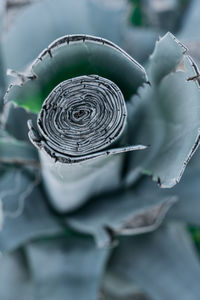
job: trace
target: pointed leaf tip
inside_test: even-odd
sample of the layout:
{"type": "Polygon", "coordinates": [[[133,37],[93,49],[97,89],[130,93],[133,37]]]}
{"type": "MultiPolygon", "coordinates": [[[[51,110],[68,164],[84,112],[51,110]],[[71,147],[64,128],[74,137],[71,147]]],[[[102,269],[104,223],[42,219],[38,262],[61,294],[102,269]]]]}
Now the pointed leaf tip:
{"type": "Polygon", "coordinates": [[[155,48],[151,56],[150,57],[148,66],[147,71],[148,76],[149,74],[149,79],[151,83],[157,84],[168,74],[175,70],[176,66],[181,62],[183,55],[187,50],[187,48],[180,42],[169,32],[161,38],[156,43],[155,48]]]}

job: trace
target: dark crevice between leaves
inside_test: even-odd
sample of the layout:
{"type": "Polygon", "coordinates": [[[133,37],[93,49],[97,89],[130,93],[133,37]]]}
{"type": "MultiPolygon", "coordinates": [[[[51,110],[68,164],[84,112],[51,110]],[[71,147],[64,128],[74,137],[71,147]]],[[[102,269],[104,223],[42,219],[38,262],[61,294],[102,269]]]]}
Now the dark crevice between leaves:
{"type": "Polygon", "coordinates": [[[40,1],[38,0],[33,1],[35,0],[7,0],[6,7],[7,9],[16,8],[20,8],[24,6],[28,5],[37,1],[40,1]]]}
{"type": "MultiPolygon", "coordinates": [[[[88,234],[80,233],[74,230],[69,227],[68,227],[66,228],[64,229],[66,230],[62,230],[64,231],[59,233],[61,234],[56,233],[55,235],[47,236],[41,236],[41,237],[34,240],[38,241],[43,241],[54,240],[56,241],[58,239],[63,239],[71,236],[83,238],[87,239],[91,239],[92,237],[92,236],[88,234]]],[[[66,225],[64,226],[66,227],[66,225]]]]}

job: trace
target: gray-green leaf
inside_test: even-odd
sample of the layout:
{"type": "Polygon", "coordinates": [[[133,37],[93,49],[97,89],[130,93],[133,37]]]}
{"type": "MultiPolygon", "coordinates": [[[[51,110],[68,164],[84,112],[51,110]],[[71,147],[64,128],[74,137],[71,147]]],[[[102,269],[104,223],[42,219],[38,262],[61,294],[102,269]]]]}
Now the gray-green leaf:
{"type": "Polygon", "coordinates": [[[191,58],[183,54],[184,48],[179,43],[171,34],[168,34],[158,42],[154,52],[149,62],[148,72],[152,86],[147,86],[139,91],[139,98],[132,98],[133,109],[135,104],[139,104],[130,117],[130,127],[134,131],[130,133],[134,144],[138,142],[151,146],[143,153],[135,153],[130,160],[132,163],[129,168],[130,172],[126,182],[131,182],[136,175],[138,170],[153,176],[153,179],[157,181],[161,187],[173,187],[180,179],[185,167],[197,148],[199,144],[200,112],[200,91],[198,86],[195,81],[197,74],[197,68],[191,58]]]}
{"type": "Polygon", "coordinates": [[[3,221],[2,228],[0,232],[0,251],[3,252],[10,251],[19,247],[25,244],[29,241],[38,237],[58,234],[66,230],[58,219],[49,209],[46,202],[44,193],[42,191],[39,181],[38,172],[31,174],[27,169],[20,169],[10,168],[1,176],[0,183],[1,196],[3,213],[3,221]]]}
{"type": "Polygon", "coordinates": [[[117,235],[133,235],[142,233],[152,231],[158,228],[169,208],[175,203],[176,199],[174,196],[162,195],[159,188],[154,184],[153,184],[149,178],[143,178],[139,184],[127,190],[117,190],[113,193],[110,193],[97,197],[81,208],[78,211],[66,216],[66,223],[74,229],[80,232],[93,235],[98,245],[101,247],[112,243],[112,239],[117,235]]]}
{"type": "Polygon", "coordinates": [[[19,164],[26,165],[35,165],[33,166],[39,167],[39,163],[38,156],[37,152],[31,144],[24,141],[21,141],[14,138],[5,133],[2,133],[0,137],[0,163],[19,164]]]}
{"type": "Polygon", "coordinates": [[[98,300],[98,291],[101,278],[103,274],[108,255],[110,251],[109,249],[97,249],[92,239],[81,237],[72,237],[60,238],[51,240],[37,241],[33,242],[26,246],[27,259],[34,285],[34,295],[35,299],[46,300],[80,299],[87,300],[98,300]]]}
{"type": "Polygon", "coordinates": [[[199,282],[200,270],[199,259],[193,245],[188,232],[183,226],[172,224],[170,226],[164,227],[155,232],[135,237],[121,239],[119,247],[115,251],[112,256],[108,266],[108,271],[118,274],[130,283],[132,281],[133,285],[137,285],[141,288],[149,295],[150,299],[157,300],[175,300],[179,299],[188,300],[199,300],[199,290],[200,292],[199,282]]]}

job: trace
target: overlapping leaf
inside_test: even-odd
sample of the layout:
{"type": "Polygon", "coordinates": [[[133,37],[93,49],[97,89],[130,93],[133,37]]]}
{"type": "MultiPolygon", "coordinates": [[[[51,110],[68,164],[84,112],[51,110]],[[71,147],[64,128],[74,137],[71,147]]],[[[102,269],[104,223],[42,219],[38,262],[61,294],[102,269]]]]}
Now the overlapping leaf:
{"type": "Polygon", "coordinates": [[[119,247],[115,250],[108,266],[108,271],[126,279],[126,282],[140,287],[151,299],[160,300],[160,299],[167,300],[186,299],[197,300],[199,296],[199,282],[198,280],[200,272],[199,260],[195,251],[188,233],[185,228],[179,225],[169,225],[171,226],[164,227],[153,233],[134,237],[121,239],[119,247]]]}
{"type": "Polygon", "coordinates": [[[0,185],[2,206],[3,208],[3,221],[2,228],[0,232],[0,251],[3,252],[10,251],[17,248],[31,240],[39,237],[59,234],[65,231],[64,227],[54,214],[49,210],[45,201],[45,197],[40,185],[40,178],[37,172],[32,174],[25,169],[21,168],[16,169],[11,167],[1,176],[0,185]]]}
{"type": "Polygon", "coordinates": [[[0,137],[0,163],[16,164],[27,165],[34,165],[39,168],[39,164],[38,155],[33,146],[28,143],[27,142],[18,140],[10,136],[4,132],[2,130],[0,137]]]}
{"type": "Polygon", "coordinates": [[[200,97],[200,90],[194,79],[197,74],[195,71],[196,67],[190,57],[184,55],[184,49],[174,37],[168,34],[157,43],[154,53],[150,59],[147,71],[151,84],[140,90],[138,99],[133,97],[132,102],[133,112],[130,116],[129,124],[131,129],[130,134],[134,143],[138,142],[150,145],[145,156],[141,153],[137,153],[131,158],[132,162],[130,165],[131,170],[127,180],[129,183],[137,173],[137,168],[143,172],[150,175],[159,183],[161,187],[171,187],[179,181],[185,167],[193,154],[199,145],[200,109],[199,101],[200,97]],[[138,110],[136,105],[138,103],[138,110]]]}
{"type": "Polygon", "coordinates": [[[29,244],[26,248],[27,258],[33,281],[34,287],[34,295],[35,299],[48,300],[63,300],[64,298],[90,300],[98,299],[100,282],[101,280],[110,250],[108,249],[97,249],[92,239],[81,237],[75,237],[68,237],[34,242],[29,244]]]}
{"type": "Polygon", "coordinates": [[[66,217],[66,223],[74,229],[83,233],[92,234],[97,242],[98,245],[102,247],[110,244],[116,235],[134,235],[155,230],[159,226],[168,210],[176,201],[176,197],[169,195],[162,195],[162,194],[157,186],[151,183],[150,179],[143,179],[138,185],[128,190],[121,190],[93,199],[91,201],[76,212],[66,217]]]}
{"type": "Polygon", "coordinates": [[[24,75],[18,75],[18,82],[8,90],[6,97],[6,101],[11,101],[27,109],[32,112],[37,113],[40,111],[43,102],[56,85],[67,79],[79,76],[94,74],[107,78],[116,83],[121,90],[124,96],[127,100],[136,92],[137,88],[147,81],[146,74],[142,66],[138,63],[120,48],[111,42],[91,36],[79,35],[74,35],[70,36],[65,36],[55,41],[46,48],[38,57],[30,67],[31,70],[24,75]]]}

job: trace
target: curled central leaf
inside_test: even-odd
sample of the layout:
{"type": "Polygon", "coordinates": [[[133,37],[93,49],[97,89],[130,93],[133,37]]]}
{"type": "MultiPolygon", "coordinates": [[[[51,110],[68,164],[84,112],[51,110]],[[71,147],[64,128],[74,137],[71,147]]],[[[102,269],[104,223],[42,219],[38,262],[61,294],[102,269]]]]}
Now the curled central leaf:
{"type": "Polygon", "coordinates": [[[38,118],[38,125],[41,135],[45,138],[46,142],[51,148],[60,153],[74,156],[78,156],[91,153],[105,148],[118,139],[123,131],[126,124],[126,118],[127,114],[126,107],[123,95],[119,88],[112,81],[96,75],[81,76],[66,80],[56,86],[44,102],[38,118]]]}

